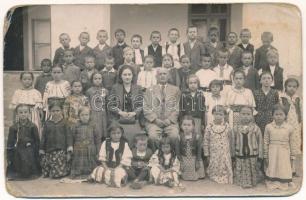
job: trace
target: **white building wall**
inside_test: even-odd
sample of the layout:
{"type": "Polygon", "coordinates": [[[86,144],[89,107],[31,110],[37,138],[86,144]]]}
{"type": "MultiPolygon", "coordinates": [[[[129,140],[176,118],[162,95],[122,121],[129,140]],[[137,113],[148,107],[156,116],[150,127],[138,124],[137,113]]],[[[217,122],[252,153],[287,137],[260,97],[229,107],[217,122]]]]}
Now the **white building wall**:
{"type": "Polygon", "coordinates": [[[280,57],[280,64],[286,71],[287,75],[293,75],[300,76],[302,73],[302,45],[301,18],[301,14],[297,7],[287,4],[243,4],[242,26],[251,30],[252,34],[252,42],[257,49],[261,44],[261,33],[265,31],[269,31],[273,33],[274,37],[274,42],[271,44],[278,49],[280,57]]]}
{"type": "Polygon", "coordinates": [[[60,45],[58,37],[62,33],[68,33],[71,38],[71,46],[74,47],[78,45],[79,43],[78,37],[81,32],[85,31],[89,32],[90,36],[90,41],[88,45],[91,47],[93,47],[97,45],[96,35],[98,30],[103,29],[110,32],[110,5],[51,5],[51,45],[52,59],[55,51],[60,45]]]}

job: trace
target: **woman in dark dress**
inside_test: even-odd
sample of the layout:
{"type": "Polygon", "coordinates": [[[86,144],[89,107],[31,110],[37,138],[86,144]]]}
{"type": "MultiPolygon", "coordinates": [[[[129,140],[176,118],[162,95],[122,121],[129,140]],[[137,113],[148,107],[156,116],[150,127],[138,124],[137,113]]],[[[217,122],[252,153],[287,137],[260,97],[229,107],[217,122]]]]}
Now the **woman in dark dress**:
{"type": "Polygon", "coordinates": [[[141,125],[142,124],[141,120],[143,104],[143,95],[142,88],[132,82],[134,76],[132,67],[128,65],[122,65],[119,70],[118,83],[113,86],[108,99],[108,103],[107,108],[109,112],[110,118],[112,123],[119,123],[121,127],[123,127],[125,134],[125,136],[129,143],[130,147],[132,147],[134,136],[142,130],[141,125]]]}

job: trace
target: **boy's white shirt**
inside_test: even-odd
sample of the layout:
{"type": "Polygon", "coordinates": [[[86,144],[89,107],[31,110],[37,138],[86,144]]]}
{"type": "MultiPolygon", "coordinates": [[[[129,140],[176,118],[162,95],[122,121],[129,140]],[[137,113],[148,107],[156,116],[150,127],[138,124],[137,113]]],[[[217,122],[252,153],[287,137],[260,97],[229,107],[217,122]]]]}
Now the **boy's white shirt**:
{"type": "Polygon", "coordinates": [[[188,40],[190,48],[192,49],[194,46],[196,42],[196,38],[194,41],[188,40]]]}
{"type": "Polygon", "coordinates": [[[142,65],[143,63],[141,54],[140,49],[134,49],[135,63],[137,65],[142,65]]]}
{"type": "Polygon", "coordinates": [[[103,44],[103,45],[99,43],[98,46],[98,48],[102,51],[105,46],[105,44],[103,44]]]}
{"type": "Polygon", "coordinates": [[[210,82],[215,79],[217,79],[217,73],[211,69],[200,69],[194,74],[199,78],[200,82],[200,86],[203,87],[208,87],[210,82]]]}
{"type": "Polygon", "coordinates": [[[249,43],[246,44],[242,43],[242,45],[245,49],[249,44],[249,43]]]}
{"type": "Polygon", "coordinates": [[[231,78],[232,70],[233,72],[233,67],[227,64],[224,65],[223,77],[220,77],[220,68],[221,68],[219,64],[217,66],[212,69],[216,72],[217,76],[217,79],[220,80],[232,80],[231,78]]]}

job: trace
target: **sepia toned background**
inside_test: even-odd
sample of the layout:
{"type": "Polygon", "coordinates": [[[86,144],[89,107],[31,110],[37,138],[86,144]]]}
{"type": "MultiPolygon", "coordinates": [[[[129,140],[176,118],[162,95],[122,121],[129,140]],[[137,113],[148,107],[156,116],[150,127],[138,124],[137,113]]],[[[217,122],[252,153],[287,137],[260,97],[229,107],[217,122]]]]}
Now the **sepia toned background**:
{"type": "MultiPolygon", "coordinates": [[[[78,37],[80,32],[85,31],[89,32],[90,36],[89,46],[93,47],[97,45],[96,34],[99,29],[106,29],[109,33],[108,45],[115,45],[114,32],[118,27],[124,29],[127,34],[126,41],[129,45],[132,34],[140,34],[143,38],[142,49],[150,43],[149,39],[151,31],[158,30],[162,33],[162,45],[167,41],[167,33],[170,28],[175,27],[179,29],[181,42],[186,42],[186,29],[190,24],[199,27],[199,35],[205,42],[207,35],[207,30],[212,25],[218,26],[220,30],[220,40],[224,41],[227,33],[232,31],[239,34],[242,28],[249,28],[252,34],[251,42],[257,49],[261,44],[260,34],[264,31],[271,31],[275,37],[272,45],[278,49],[280,57],[280,66],[284,68],[287,74],[302,80],[302,38],[301,15],[297,7],[287,4],[184,4],[162,5],[53,5],[27,6],[16,8],[14,13],[8,11],[7,16],[11,23],[4,38],[7,42],[4,47],[4,110],[5,134],[12,121],[12,113],[8,108],[13,92],[20,87],[19,78],[19,71],[31,70],[36,71],[35,76],[40,73],[40,62],[44,57],[53,60],[54,51],[60,46],[58,35],[65,32],[71,36],[71,46],[75,48],[79,44],[78,37]]],[[[120,194],[114,189],[100,191],[101,186],[85,185],[84,191],[79,189],[78,185],[64,185],[54,181],[41,180],[41,182],[17,183],[13,186],[8,184],[8,189],[21,196],[45,196],[41,194],[49,196],[73,195],[79,196],[86,195],[101,196],[101,194],[108,195],[154,195],[162,193],[166,195],[175,195],[176,191],[170,191],[166,188],[161,189],[157,187],[147,188],[140,192],[131,191],[127,188],[121,190],[120,194]],[[30,190],[37,187],[41,190],[30,190]]],[[[234,186],[224,186],[220,192],[219,185],[212,185],[204,180],[199,187],[197,183],[188,184],[192,190],[187,190],[180,195],[204,195],[215,194],[226,195],[269,195],[263,185],[243,192],[234,186]],[[206,188],[204,192],[201,188],[206,188]]],[[[285,195],[276,192],[274,195],[285,195]]]]}

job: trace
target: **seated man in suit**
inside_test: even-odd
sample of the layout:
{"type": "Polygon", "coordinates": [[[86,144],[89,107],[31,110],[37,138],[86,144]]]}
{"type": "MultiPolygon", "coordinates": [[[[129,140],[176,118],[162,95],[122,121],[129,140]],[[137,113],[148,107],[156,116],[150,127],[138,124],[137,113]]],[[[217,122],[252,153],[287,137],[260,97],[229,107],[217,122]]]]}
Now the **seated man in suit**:
{"type": "Polygon", "coordinates": [[[157,71],[157,85],[154,85],[147,89],[144,98],[144,106],[143,108],[144,112],[144,116],[146,120],[146,128],[148,132],[150,139],[156,143],[162,136],[163,133],[170,137],[174,145],[179,138],[179,132],[178,121],[179,109],[180,91],[178,87],[172,85],[167,83],[169,75],[168,69],[164,68],[159,68],[157,71]]]}

